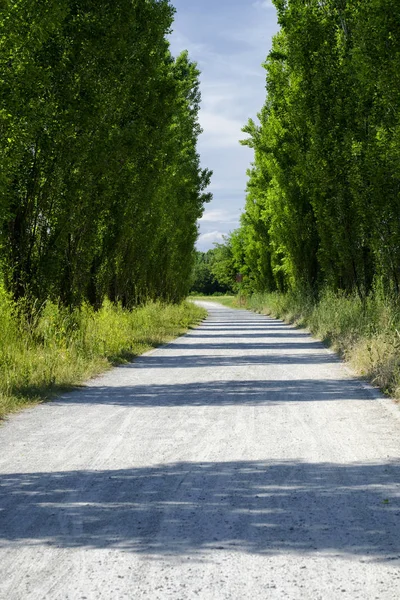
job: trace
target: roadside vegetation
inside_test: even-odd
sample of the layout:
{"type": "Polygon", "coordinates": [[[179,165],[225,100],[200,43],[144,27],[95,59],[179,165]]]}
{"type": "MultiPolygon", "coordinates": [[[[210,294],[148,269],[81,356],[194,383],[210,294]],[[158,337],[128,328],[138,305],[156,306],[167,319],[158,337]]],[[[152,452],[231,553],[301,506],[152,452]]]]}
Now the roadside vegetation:
{"type": "Polygon", "coordinates": [[[173,22],[174,9],[169,0],[131,0],[86,2],[82,0],[22,0],[0,2],[0,274],[0,279],[16,301],[23,299],[27,305],[41,305],[48,300],[74,308],[86,302],[99,309],[105,299],[132,308],[149,300],[179,303],[188,294],[192,269],[195,258],[194,245],[198,235],[197,222],[211,196],[206,190],[212,173],[202,167],[196,144],[201,131],[198,118],[201,100],[198,68],[185,51],[175,58],[169,50],[168,35],[173,22]]]}
{"type": "Polygon", "coordinates": [[[221,296],[233,293],[235,289],[235,284],[231,273],[226,267],[226,259],[232,260],[229,252],[224,244],[216,244],[214,248],[205,252],[197,251],[192,274],[191,294],[198,294],[208,296],[221,296]]]}
{"type": "Polygon", "coordinates": [[[199,120],[200,101],[199,70],[186,51],[175,57],[170,52],[168,38],[175,12],[169,0],[133,0],[84,2],[80,0],[43,1],[38,0],[0,1],[0,323],[0,417],[30,402],[44,399],[114,364],[127,360],[179,334],[201,318],[204,311],[190,304],[180,304],[189,292],[198,231],[197,222],[211,196],[206,190],[212,173],[201,166],[196,144],[201,131],[199,120]]]}
{"type": "Polygon", "coordinates": [[[247,305],[251,310],[270,315],[307,328],[315,335],[329,345],[351,364],[354,370],[395,398],[400,399],[400,304],[390,300],[378,291],[371,294],[364,301],[356,294],[349,296],[334,293],[327,290],[321,296],[318,302],[311,302],[309,296],[293,293],[284,294],[276,293],[255,294],[248,298],[247,305]]]}
{"type": "Polygon", "coordinates": [[[241,291],[247,298],[248,307],[303,325],[338,350],[358,371],[393,396],[400,397],[400,195],[400,111],[400,38],[397,33],[400,16],[400,4],[389,0],[366,0],[362,2],[329,0],[274,0],[281,28],[264,63],[267,96],[256,121],[250,119],[243,130],[247,137],[241,142],[254,150],[254,159],[248,173],[246,204],[239,228],[232,232],[217,250],[222,259],[212,270],[217,279],[230,282],[237,293],[236,274],[241,273],[241,291]]]}
{"type": "Polygon", "coordinates": [[[393,300],[389,300],[377,290],[363,302],[357,294],[350,296],[326,290],[318,301],[311,300],[309,295],[293,292],[286,293],[274,292],[256,293],[244,296],[239,301],[239,296],[190,296],[194,300],[214,301],[231,308],[243,308],[274,317],[307,329],[338,353],[359,374],[396,399],[400,399],[400,305],[393,300]]]}
{"type": "Polygon", "coordinates": [[[34,403],[46,400],[81,383],[88,378],[105,370],[114,365],[129,361],[146,351],[158,346],[185,332],[204,318],[206,312],[189,301],[175,306],[158,303],[151,303],[133,310],[127,310],[106,300],[97,312],[88,303],[72,311],[50,302],[40,309],[31,311],[28,318],[1,288],[0,293],[0,329],[2,333],[0,340],[0,417],[34,403]]]}

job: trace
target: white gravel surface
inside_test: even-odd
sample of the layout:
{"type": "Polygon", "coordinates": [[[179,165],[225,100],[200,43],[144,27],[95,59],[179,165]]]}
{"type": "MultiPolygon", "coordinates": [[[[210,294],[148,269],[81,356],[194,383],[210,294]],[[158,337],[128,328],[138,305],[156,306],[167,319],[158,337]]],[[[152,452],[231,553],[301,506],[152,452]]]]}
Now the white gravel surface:
{"type": "Polygon", "coordinates": [[[400,599],[400,410],[390,399],[383,399],[349,373],[336,356],[304,332],[267,317],[206,303],[211,315],[198,329],[161,348],[88,383],[87,387],[12,417],[0,429],[0,597],[5,600],[34,599],[171,599],[175,600],[198,599],[400,599]]]}

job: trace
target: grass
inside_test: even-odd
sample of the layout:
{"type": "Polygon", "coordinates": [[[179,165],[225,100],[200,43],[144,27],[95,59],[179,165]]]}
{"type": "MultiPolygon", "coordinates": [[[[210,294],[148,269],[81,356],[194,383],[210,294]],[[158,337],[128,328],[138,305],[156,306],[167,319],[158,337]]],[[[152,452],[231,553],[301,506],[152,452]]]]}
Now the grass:
{"type": "Polygon", "coordinates": [[[247,308],[261,313],[270,315],[309,329],[311,333],[323,340],[348,361],[355,371],[396,399],[400,399],[400,305],[377,290],[363,302],[357,295],[350,296],[325,290],[318,302],[313,302],[309,297],[299,294],[282,294],[274,293],[253,295],[247,302],[247,308]]]}
{"type": "Polygon", "coordinates": [[[237,296],[228,296],[224,295],[220,296],[202,296],[190,296],[190,300],[209,301],[219,303],[230,308],[239,308],[244,305],[243,301],[240,307],[239,300],[237,296]]]}
{"type": "Polygon", "coordinates": [[[82,383],[89,378],[106,370],[111,366],[125,362],[182,334],[205,317],[206,311],[189,302],[178,305],[166,305],[152,303],[132,311],[125,310],[108,302],[97,312],[87,305],[71,312],[50,302],[28,320],[19,316],[17,309],[0,287],[0,329],[2,333],[0,340],[0,418],[21,408],[47,400],[62,392],[82,383]]]}

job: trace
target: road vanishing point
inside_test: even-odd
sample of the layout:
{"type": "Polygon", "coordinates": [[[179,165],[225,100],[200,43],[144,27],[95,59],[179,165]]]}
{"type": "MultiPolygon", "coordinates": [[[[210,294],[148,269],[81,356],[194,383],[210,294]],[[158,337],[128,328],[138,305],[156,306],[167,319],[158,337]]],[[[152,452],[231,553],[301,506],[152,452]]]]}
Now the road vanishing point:
{"type": "Polygon", "coordinates": [[[307,333],[272,318],[204,302],[210,314],[200,326],[171,343],[89,382],[85,387],[9,418],[0,429],[0,597],[5,600],[47,599],[56,600],[140,599],[153,600],[232,599],[383,600],[400,598],[400,411],[393,401],[382,397],[352,375],[338,358],[307,333]]]}

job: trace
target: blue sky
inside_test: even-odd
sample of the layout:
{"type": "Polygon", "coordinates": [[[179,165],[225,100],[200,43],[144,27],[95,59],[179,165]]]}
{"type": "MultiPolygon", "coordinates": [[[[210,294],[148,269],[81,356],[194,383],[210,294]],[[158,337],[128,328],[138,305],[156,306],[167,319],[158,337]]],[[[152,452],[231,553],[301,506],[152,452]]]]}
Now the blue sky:
{"type": "Polygon", "coordinates": [[[199,151],[203,165],[214,171],[210,190],[214,196],[213,201],[207,205],[204,215],[200,222],[200,236],[196,247],[203,251],[213,247],[213,243],[221,241],[223,235],[236,228],[245,202],[246,172],[253,158],[251,150],[240,145],[238,140],[245,136],[240,131],[250,117],[255,118],[265,100],[265,71],[261,66],[271,46],[272,37],[278,30],[276,12],[271,0],[171,0],[176,9],[175,20],[171,37],[171,51],[175,55],[187,48],[192,59],[197,62],[201,72],[201,84],[202,102],[199,120],[204,131],[199,141],[199,151]]]}

